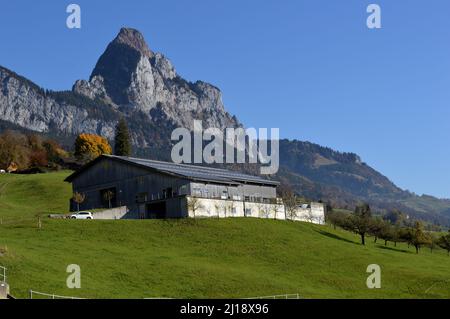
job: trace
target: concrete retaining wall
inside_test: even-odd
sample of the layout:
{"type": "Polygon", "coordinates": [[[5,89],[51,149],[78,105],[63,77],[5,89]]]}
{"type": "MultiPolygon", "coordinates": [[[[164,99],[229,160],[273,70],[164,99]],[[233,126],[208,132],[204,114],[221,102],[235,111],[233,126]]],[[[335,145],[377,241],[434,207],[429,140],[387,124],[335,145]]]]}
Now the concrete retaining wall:
{"type": "Polygon", "coordinates": [[[94,220],[107,220],[126,219],[130,219],[139,218],[134,214],[130,214],[129,211],[126,206],[121,206],[123,207],[120,207],[109,209],[100,212],[96,212],[94,214],[93,212],[94,220]]]}
{"type": "MultiPolygon", "coordinates": [[[[189,207],[189,217],[215,217],[222,218],[229,217],[253,217],[279,219],[285,219],[284,206],[279,204],[272,204],[248,202],[228,200],[214,199],[197,198],[194,200],[198,200],[198,206],[194,215],[193,206],[189,207]]],[[[194,199],[191,197],[187,197],[188,202],[194,199]]]]}
{"type": "Polygon", "coordinates": [[[299,207],[297,210],[297,215],[294,219],[294,220],[299,221],[303,221],[318,224],[324,224],[325,222],[325,208],[324,204],[320,203],[316,203],[312,202],[308,208],[303,208],[299,207]]]}

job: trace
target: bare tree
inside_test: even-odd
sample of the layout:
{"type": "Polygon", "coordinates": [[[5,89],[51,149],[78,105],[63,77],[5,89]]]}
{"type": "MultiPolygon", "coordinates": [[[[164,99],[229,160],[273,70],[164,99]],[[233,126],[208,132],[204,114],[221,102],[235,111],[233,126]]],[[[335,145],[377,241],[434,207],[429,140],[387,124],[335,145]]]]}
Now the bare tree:
{"type": "Polygon", "coordinates": [[[270,207],[266,204],[267,205],[263,205],[263,217],[265,218],[269,218],[270,214],[270,207]]]}
{"type": "Polygon", "coordinates": [[[231,201],[228,205],[229,210],[233,217],[234,217],[235,214],[236,204],[234,201],[231,201]]]}
{"type": "Polygon", "coordinates": [[[196,197],[190,197],[188,200],[187,204],[188,210],[192,211],[194,216],[195,219],[196,217],[196,212],[201,209],[203,209],[203,204],[202,206],[200,199],[196,197]]]}
{"type": "Polygon", "coordinates": [[[220,218],[220,210],[222,205],[218,202],[217,201],[214,205],[217,215],[217,218],[220,218]]]}
{"type": "Polygon", "coordinates": [[[222,208],[224,215],[225,218],[229,216],[229,206],[227,201],[223,201],[222,204],[222,208]]]}
{"type": "Polygon", "coordinates": [[[108,204],[109,208],[112,208],[112,204],[111,202],[114,197],[115,194],[114,193],[112,190],[108,190],[103,193],[103,197],[105,201],[108,201],[108,204]]]}
{"type": "Polygon", "coordinates": [[[281,208],[278,204],[275,204],[271,205],[271,212],[273,215],[275,220],[276,219],[277,219],[279,211],[280,212],[281,212],[281,208]]]}
{"type": "Polygon", "coordinates": [[[80,204],[81,204],[85,201],[86,197],[85,194],[80,193],[76,192],[75,192],[72,197],[72,201],[76,203],[77,205],[77,210],[79,213],[80,209],[80,204]]]}
{"type": "Polygon", "coordinates": [[[297,202],[297,197],[290,189],[283,194],[283,201],[285,206],[286,214],[286,218],[292,220],[294,220],[297,216],[298,203],[297,202]]]}
{"type": "Polygon", "coordinates": [[[320,217],[317,217],[317,223],[320,224],[324,224],[325,222],[323,217],[322,216],[318,216],[320,217]]]}
{"type": "Polygon", "coordinates": [[[258,202],[256,206],[257,206],[258,213],[258,217],[263,218],[264,216],[264,204],[260,202],[258,202]]]}
{"type": "Polygon", "coordinates": [[[310,207],[307,211],[306,216],[306,220],[311,223],[315,223],[314,222],[316,219],[315,215],[313,213],[311,208],[310,207]]]}

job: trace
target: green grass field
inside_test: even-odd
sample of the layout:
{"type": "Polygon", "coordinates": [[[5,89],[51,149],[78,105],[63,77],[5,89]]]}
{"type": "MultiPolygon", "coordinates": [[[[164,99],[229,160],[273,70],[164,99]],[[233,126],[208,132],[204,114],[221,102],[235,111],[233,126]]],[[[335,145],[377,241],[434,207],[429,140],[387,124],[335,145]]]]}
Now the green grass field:
{"type": "Polygon", "coordinates": [[[28,175],[20,175],[6,174],[0,175],[0,216],[5,219],[30,218],[41,215],[52,213],[67,213],[69,208],[69,200],[71,196],[71,184],[62,181],[71,173],[68,170],[55,173],[28,175]]]}
{"type": "Polygon", "coordinates": [[[444,251],[438,249],[432,254],[425,247],[418,256],[404,244],[392,245],[375,244],[369,239],[366,247],[360,245],[357,236],[328,226],[318,226],[305,223],[244,218],[188,220],[100,221],[55,220],[43,219],[42,228],[38,230],[35,216],[49,213],[66,212],[71,186],[62,181],[68,172],[41,175],[24,176],[0,175],[0,216],[9,221],[0,226],[0,264],[8,267],[9,282],[14,296],[26,298],[29,289],[69,296],[97,298],[145,298],[149,297],[224,298],[237,298],[296,293],[305,298],[450,298],[450,259],[444,251]],[[382,289],[368,289],[366,285],[368,264],[380,264],[382,271],[382,289]],[[81,289],[66,289],[66,266],[77,263],[81,268],[81,289]]]}

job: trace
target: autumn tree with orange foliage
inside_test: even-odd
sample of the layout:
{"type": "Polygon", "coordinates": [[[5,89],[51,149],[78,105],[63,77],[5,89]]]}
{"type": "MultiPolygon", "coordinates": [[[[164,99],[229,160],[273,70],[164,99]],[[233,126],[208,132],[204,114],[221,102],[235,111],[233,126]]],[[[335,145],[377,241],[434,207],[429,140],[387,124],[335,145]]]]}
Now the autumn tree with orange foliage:
{"type": "Polygon", "coordinates": [[[29,157],[30,151],[28,145],[28,141],[26,135],[15,131],[8,130],[0,135],[0,169],[6,169],[10,167],[10,166],[15,168],[12,170],[17,170],[28,169],[30,161],[29,157]]]}
{"type": "Polygon", "coordinates": [[[26,134],[16,131],[8,130],[0,134],[0,169],[11,171],[22,171],[33,168],[40,168],[51,169],[58,168],[58,166],[64,159],[68,157],[68,153],[55,141],[48,139],[44,140],[43,137],[37,134],[26,134]]]}
{"type": "Polygon", "coordinates": [[[112,149],[107,139],[101,136],[93,134],[86,134],[84,133],[77,136],[75,143],[75,155],[77,159],[86,162],[94,159],[104,154],[112,154],[112,149]]]}

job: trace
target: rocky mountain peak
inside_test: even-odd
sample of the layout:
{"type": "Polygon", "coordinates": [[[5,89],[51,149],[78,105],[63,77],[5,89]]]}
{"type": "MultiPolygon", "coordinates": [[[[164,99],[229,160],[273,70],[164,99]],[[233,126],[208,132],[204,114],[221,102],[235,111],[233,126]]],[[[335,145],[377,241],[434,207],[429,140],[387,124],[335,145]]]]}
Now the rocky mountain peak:
{"type": "Polygon", "coordinates": [[[93,99],[98,98],[110,104],[140,111],[152,118],[155,113],[162,114],[173,123],[191,128],[195,118],[206,118],[207,125],[221,128],[239,126],[238,122],[225,111],[220,90],[214,86],[201,81],[193,83],[185,80],[178,75],[170,60],[160,53],[155,53],[150,50],[142,34],[137,30],[130,28],[122,28],[114,40],[109,44],[97,63],[92,73],[89,81],[80,80],[75,83],[73,91],[93,99]]]}
{"type": "Polygon", "coordinates": [[[139,52],[144,56],[151,57],[153,56],[153,52],[149,48],[145,40],[143,35],[137,30],[132,28],[121,28],[117,36],[112,42],[112,44],[120,44],[128,46],[134,49],[139,52]]]}
{"type": "MultiPolygon", "coordinates": [[[[95,91],[104,91],[109,99],[116,105],[128,105],[148,110],[153,106],[141,104],[149,101],[142,95],[153,95],[152,86],[153,88],[151,72],[150,59],[154,56],[153,52],[149,49],[142,34],[137,30],[129,28],[122,28],[114,40],[110,42],[105,51],[99,59],[90,77],[91,87],[95,87],[95,91]],[[98,83],[102,82],[104,86],[103,90],[93,83],[94,81],[98,83]],[[134,92],[130,92],[130,87],[133,87],[134,92]],[[140,81],[142,83],[135,83],[140,81]]],[[[97,92],[87,92],[85,89],[79,92],[92,98],[97,92]]],[[[81,86],[78,84],[74,88],[76,91],[81,86]]],[[[90,87],[84,83],[82,87],[90,87]]]]}

